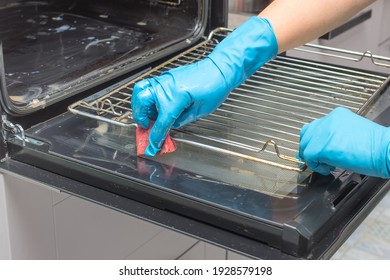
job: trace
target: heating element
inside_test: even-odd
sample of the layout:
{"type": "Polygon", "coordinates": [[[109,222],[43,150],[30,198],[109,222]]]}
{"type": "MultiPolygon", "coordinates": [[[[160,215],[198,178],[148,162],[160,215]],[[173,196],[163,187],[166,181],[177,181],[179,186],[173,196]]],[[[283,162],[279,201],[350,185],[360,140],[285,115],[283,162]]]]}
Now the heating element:
{"type": "MultiPolygon", "coordinates": [[[[208,116],[171,132],[172,136],[177,142],[222,154],[257,163],[263,163],[292,171],[303,172],[307,166],[295,158],[298,151],[300,130],[303,125],[326,115],[336,107],[344,107],[360,114],[382,90],[389,80],[387,76],[360,70],[355,70],[344,67],[320,63],[279,55],[273,60],[267,63],[240,86],[232,91],[228,98],[215,112],[208,116]]],[[[131,96],[134,84],[141,79],[157,76],[170,69],[198,61],[207,56],[220,41],[229,34],[231,30],[220,28],[211,33],[203,42],[132,80],[114,89],[110,92],[98,93],[69,106],[69,110],[73,113],[122,126],[135,126],[131,110],[131,96]]],[[[300,48],[299,50],[319,53],[336,57],[358,61],[367,56],[375,62],[384,58],[373,56],[369,53],[356,53],[306,44],[306,49],[300,48]]],[[[388,67],[387,62],[378,64],[388,67]]]]}

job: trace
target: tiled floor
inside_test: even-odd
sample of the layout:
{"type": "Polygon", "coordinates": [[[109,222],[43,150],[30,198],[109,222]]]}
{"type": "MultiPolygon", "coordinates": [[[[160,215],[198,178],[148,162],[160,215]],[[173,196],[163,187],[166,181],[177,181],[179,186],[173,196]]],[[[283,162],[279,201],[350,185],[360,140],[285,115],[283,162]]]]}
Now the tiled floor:
{"type": "Polygon", "coordinates": [[[370,214],[349,238],[332,258],[336,260],[344,259],[355,260],[359,259],[376,260],[385,259],[390,261],[390,191],[385,197],[370,214]]]}

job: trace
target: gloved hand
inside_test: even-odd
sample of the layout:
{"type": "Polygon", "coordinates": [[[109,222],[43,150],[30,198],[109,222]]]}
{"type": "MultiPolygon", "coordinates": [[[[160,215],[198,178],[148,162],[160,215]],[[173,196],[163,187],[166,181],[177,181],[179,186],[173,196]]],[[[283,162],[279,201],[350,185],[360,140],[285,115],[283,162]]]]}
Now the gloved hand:
{"type": "Polygon", "coordinates": [[[148,128],[150,124],[150,119],[156,120],[152,128],[149,139],[149,145],[144,154],[148,156],[153,156],[160,150],[164,140],[171,128],[177,128],[207,115],[216,110],[227,97],[231,90],[238,86],[266,62],[276,56],[278,50],[277,43],[272,27],[266,19],[256,17],[252,17],[235,30],[220,43],[216,47],[205,59],[189,65],[180,67],[163,73],[159,77],[142,80],[135,85],[132,96],[132,111],[135,122],[144,128],[148,128]]]}
{"type": "Polygon", "coordinates": [[[300,160],[305,161],[308,167],[312,170],[327,176],[335,167],[346,169],[361,174],[386,178],[390,178],[390,128],[385,127],[375,123],[344,108],[336,108],[328,115],[303,126],[300,135],[300,144],[298,156],[300,160]]]}

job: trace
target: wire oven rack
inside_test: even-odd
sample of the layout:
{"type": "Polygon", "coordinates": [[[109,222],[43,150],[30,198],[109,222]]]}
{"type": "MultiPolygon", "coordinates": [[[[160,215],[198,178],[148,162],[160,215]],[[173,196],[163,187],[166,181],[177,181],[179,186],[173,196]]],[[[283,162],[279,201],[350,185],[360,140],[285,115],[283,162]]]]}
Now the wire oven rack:
{"type": "MultiPolygon", "coordinates": [[[[388,76],[369,72],[279,55],[256,72],[240,86],[232,91],[227,99],[215,112],[208,116],[171,132],[172,137],[178,142],[250,161],[263,163],[293,171],[305,171],[306,165],[295,158],[299,145],[299,134],[302,126],[329,113],[332,109],[341,106],[358,113],[362,112],[369,104],[385,87],[389,80],[388,76]]],[[[170,69],[201,60],[211,52],[218,42],[232,31],[223,27],[213,31],[208,38],[199,44],[132,80],[104,94],[96,94],[73,104],[68,108],[70,112],[121,126],[135,126],[132,116],[131,105],[131,97],[134,84],[141,79],[157,76],[170,69]]],[[[359,53],[313,45],[305,45],[312,50],[298,49],[302,51],[315,52],[344,59],[359,61],[364,57],[369,57],[374,63],[389,68],[390,58],[375,56],[368,52],[359,53]]]]}

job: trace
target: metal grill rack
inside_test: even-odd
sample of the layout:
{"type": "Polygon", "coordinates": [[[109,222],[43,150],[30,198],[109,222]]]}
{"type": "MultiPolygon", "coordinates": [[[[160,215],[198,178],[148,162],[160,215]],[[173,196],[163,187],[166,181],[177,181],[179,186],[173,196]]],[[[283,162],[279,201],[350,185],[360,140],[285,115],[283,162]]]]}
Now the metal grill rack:
{"type": "MultiPolygon", "coordinates": [[[[379,94],[389,80],[387,76],[289,57],[281,55],[263,66],[239,87],[232,91],[226,101],[212,114],[177,130],[171,131],[172,137],[184,145],[191,145],[223,154],[299,172],[305,170],[305,164],[296,159],[299,145],[299,133],[303,125],[326,115],[335,108],[341,106],[359,113],[379,94]]],[[[86,116],[122,126],[135,126],[130,105],[133,86],[139,80],[156,76],[167,70],[201,60],[211,52],[218,42],[228,35],[231,30],[221,28],[212,32],[205,41],[188,50],[131,81],[103,95],[98,94],[73,104],[68,108],[72,113],[86,116]]],[[[368,54],[331,49],[335,54],[329,54],[344,59],[359,60],[368,54]]],[[[378,60],[390,62],[389,58],[377,57],[370,54],[370,58],[374,61],[378,60]]],[[[307,45],[308,48],[322,50],[320,46],[307,45]]],[[[389,65],[380,62],[381,66],[389,67],[389,65]]]]}

